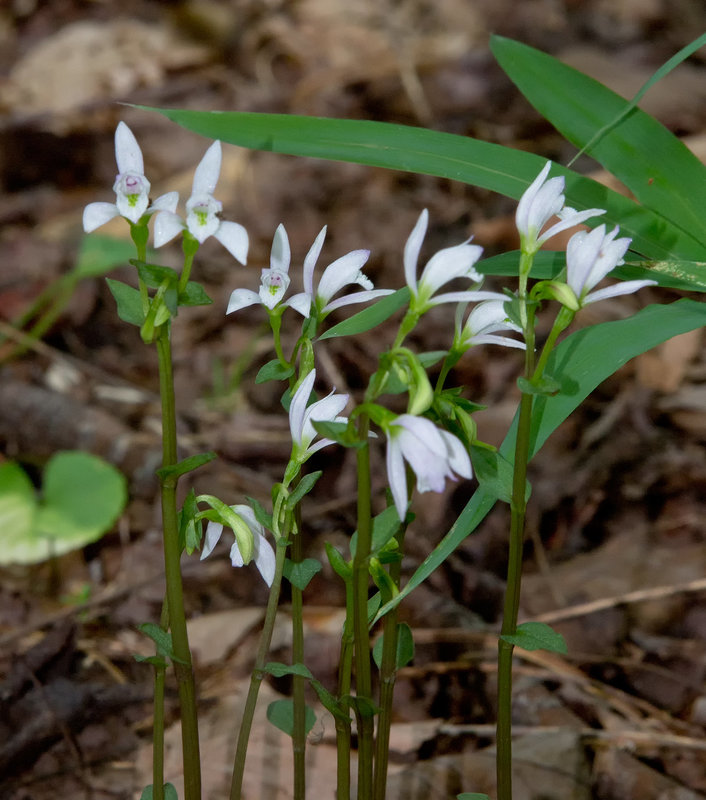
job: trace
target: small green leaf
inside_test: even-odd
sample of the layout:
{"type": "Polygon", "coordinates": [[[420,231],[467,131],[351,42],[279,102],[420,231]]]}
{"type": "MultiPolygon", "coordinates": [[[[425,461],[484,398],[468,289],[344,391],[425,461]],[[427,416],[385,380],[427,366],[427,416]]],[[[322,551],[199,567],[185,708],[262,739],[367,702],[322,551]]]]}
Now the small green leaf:
{"type": "Polygon", "coordinates": [[[191,555],[194,551],[200,547],[203,534],[203,530],[201,520],[196,518],[199,511],[194,489],[192,488],[186,496],[181,510],[179,516],[179,541],[181,550],[186,550],[187,554],[191,555]]]}
{"type": "Polygon", "coordinates": [[[529,651],[539,650],[541,649],[562,654],[567,653],[567,646],[563,636],[552,629],[549,625],[539,622],[526,622],[518,626],[515,635],[503,635],[500,639],[529,651]]]}
{"type": "MultiPolygon", "coordinates": [[[[415,650],[413,636],[411,629],[407,623],[398,623],[397,628],[397,645],[395,669],[399,669],[407,665],[414,657],[415,650]]],[[[379,670],[382,665],[383,650],[384,644],[384,636],[380,636],[376,641],[372,651],[373,659],[379,670]]]]}
{"type": "Polygon", "coordinates": [[[361,448],[365,443],[360,440],[355,431],[347,422],[327,421],[311,420],[316,431],[323,437],[330,439],[335,442],[344,447],[361,448]]]}
{"type": "Polygon", "coordinates": [[[137,626],[140,631],[154,642],[157,650],[157,655],[166,658],[170,659],[175,662],[185,663],[174,655],[173,650],[171,634],[163,629],[159,625],[149,622],[137,626]]]}
{"type": "Polygon", "coordinates": [[[206,452],[186,458],[174,465],[158,469],[156,472],[159,478],[163,480],[170,476],[179,477],[200,467],[216,458],[216,453],[212,452],[206,452]]]}
{"type": "Polygon", "coordinates": [[[255,379],[256,384],[263,383],[272,380],[286,380],[292,376],[295,371],[293,367],[283,365],[277,358],[268,362],[261,367],[255,379]]]}
{"type": "Polygon", "coordinates": [[[148,287],[157,289],[165,282],[169,285],[177,285],[179,278],[178,273],[172,268],[160,265],[148,263],[135,259],[130,259],[130,263],[137,267],[138,273],[141,279],[148,287]]]}
{"type": "Polygon", "coordinates": [[[313,577],[322,569],[321,563],[317,560],[313,558],[307,558],[300,562],[294,562],[286,558],[284,569],[284,576],[295,586],[302,591],[304,591],[313,577]]]}
{"type": "Polygon", "coordinates": [[[120,319],[125,322],[138,326],[142,326],[145,321],[145,316],[143,312],[142,301],[139,291],[133,287],[120,281],[108,278],[106,281],[111,292],[117,304],[117,312],[120,319]]]}
{"type": "Polygon", "coordinates": [[[352,566],[348,563],[345,560],[338,550],[328,542],[325,542],[325,549],[330,564],[332,568],[344,581],[348,581],[352,576],[352,566]]]}
{"type": "Polygon", "coordinates": [[[33,563],[47,557],[47,546],[45,542],[36,540],[33,534],[35,516],[37,509],[36,493],[31,481],[23,469],[14,462],[0,463],[0,564],[21,563],[33,563]]]}
{"type": "Polygon", "coordinates": [[[362,718],[367,718],[374,717],[381,709],[369,699],[365,697],[359,697],[350,695],[346,695],[341,698],[341,703],[344,703],[350,707],[355,711],[356,715],[362,718]]]}
{"type": "Polygon", "coordinates": [[[523,377],[517,378],[517,384],[521,392],[525,394],[531,394],[537,396],[548,396],[552,397],[560,393],[562,387],[561,384],[550,376],[546,375],[539,380],[535,380],[531,381],[523,377]]]}
{"type": "MultiPolygon", "coordinates": [[[[170,783],[164,784],[164,796],[165,800],[178,800],[178,795],[175,787],[170,783]]],[[[153,800],[153,785],[151,784],[144,788],[139,800],[153,800]]]]}
{"type": "Polygon", "coordinates": [[[266,510],[259,501],[255,498],[248,496],[246,498],[254,513],[256,520],[266,529],[270,531],[273,530],[272,518],[272,514],[266,511],[266,510]]]}
{"type": "Polygon", "coordinates": [[[482,793],[470,792],[465,792],[457,795],[457,800],[490,800],[489,795],[482,793]]]}
{"type": "Polygon", "coordinates": [[[305,665],[301,664],[287,665],[280,662],[268,662],[263,669],[263,671],[278,678],[288,675],[297,675],[312,680],[313,676],[309,669],[305,665]]]}
{"type": "MultiPolygon", "coordinates": [[[[506,458],[496,451],[474,445],[471,449],[471,458],[475,477],[487,492],[505,503],[511,503],[513,488],[513,466],[506,458]]],[[[529,500],[531,489],[529,482],[525,483],[525,499],[529,500]]]]}
{"type": "Polygon", "coordinates": [[[296,487],[288,497],[286,502],[287,508],[292,509],[302,500],[304,496],[310,492],[322,474],[321,470],[304,475],[300,480],[296,487]]]}
{"type": "Polygon", "coordinates": [[[133,654],[134,660],[139,663],[148,663],[155,667],[162,668],[167,668],[167,661],[163,658],[159,656],[144,656],[137,654],[133,654]]]}
{"type": "Polygon", "coordinates": [[[202,285],[197,282],[192,281],[188,281],[185,290],[180,293],[178,297],[178,305],[187,307],[194,306],[210,305],[214,302],[206,292],[202,285]]]}
{"type": "MultiPolygon", "coordinates": [[[[378,554],[398,532],[401,524],[395,506],[390,506],[373,519],[373,524],[371,548],[371,554],[378,554]]],[[[356,550],[358,534],[356,530],[351,537],[350,546],[351,557],[354,558],[356,550]]]]}
{"type": "Polygon", "coordinates": [[[367,331],[379,325],[409,303],[409,289],[405,287],[385,297],[346,320],[332,327],[320,336],[319,340],[359,334],[367,331]]]}
{"type": "MultiPolygon", "coordinates": [[[[294,727],[293,700],[289,699],[282,699],[271,702],[267,709],[266,715],[271,724],[288,735],[293,737],[294,727]]],[[[307,705],[305,708],[305,731],[307,735],[312,729],[316,721],[316,716],[312,708],[307,705]]]]}
{"type": "Polygon", "coordinates": [[[370,624],[379,610],[381,603],[381,597],[380,592],[378,592],[367,600],[367,611],[368,623],[370,624]]]}

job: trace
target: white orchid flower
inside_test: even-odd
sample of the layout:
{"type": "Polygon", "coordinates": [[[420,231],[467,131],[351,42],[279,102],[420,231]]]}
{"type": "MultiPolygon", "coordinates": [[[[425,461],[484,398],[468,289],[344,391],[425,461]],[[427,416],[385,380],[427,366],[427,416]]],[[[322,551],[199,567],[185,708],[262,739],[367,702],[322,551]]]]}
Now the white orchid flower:
{"type": "Polygon", "coordinates": [[[387,466],[388,478],[394,502],[400,519],[404,519],[408,504],[408,494],[405,461],[409,463],[416,476],[417,487],[420,492],[433,491],[438,493],[443,491],[446,479],[456,480],[456,476],[472,478],[471,462],[467,450],[458,438],[452,434],[439,428],[428,419],[403,413],[385,427],[388,439],[387,450],[387,466]]]}
{"type": "Polygon", "coordinates": [[[328,396],[307,406],[316,378],[316,370],[311,370],[304,378],[292,397],[289,410],[289,420],[292,439],[294,444],[293,457],[300,464],[307,460],[309,456],[326,446],[333,443],[331,439],[323,438],[313,442],[318,434],[312,423],[316,421],[337,422],[346,422],[347,418],[339,416],[345,407],[350,397],[346,394],[336,394],[332,391],[328,396]]]}
{"type": "Polygon", "coordinates": [[[465,278],[475,283],[482,282],[482,277],[473,267],[482,254],[482,247],[465,242],[459,245],[438,251],[427,263],[418,281],[416,276],[418,258],[428,225],[428,213],[425,208],[421,214],[405,245],[404,256],[405,279],[412,295],[410,309],[417,314],[423,313],[433,306],[447,302],[472,302],[496,298],[496,293],[476,291],[459,291],[433,296],[440,287],[456,278],[465,278]]]}
{"type": "Polygon", "coordinates": [[[375,290],[371,281],[362,273],[361,269],[368,259],[371,251],[363,249],[352,251],[334,261],[325,268],[315,291],[313,285],[314,269],[325,239],[327,229],[325,225],[318,235],[304,260],[303,271],[304,292],[294,296],[287,302],[305,317],[311,316],[312,308],[321,317],[338,308],[357,303],[367,302],[392,293],[392,290],[375,290]],[[333,300],[332,299],[342,288],[355,284],[363,287],[364,291],[354,292],[333,300]]]}
{"type": "MultiPolygon", "coordinates": [[[[118,216],[122,216],[134,224],[138,223],[141,217],[148,211],[150,183],[145,176],[142,152],[136,139],[129,127],[121,120],[115,130],[115,152],[118,171],[113,188],[116,195],[116,203],[100,202],[89,203],[85,208],[83,214],[83,225],[85,233],[89,233],[118,216]]],[[[157,202],[167,207],[172,203],[176,206],[177,193],[170,193],[159,198],[157,202]]]]}
{"type": "Polygon", "coordinates": [[[458,305],[456,317],[456,334],[453,346],[464,350],[479,344],[494,344],[521,349],[525,349],[525,344],[520,341],[496,334],[509,331],[521,332],[521,328],[510,321],[504,308],[506,298],[500,294],[497,299],[489,300],[481,303],[473,308],[464,324],[462,323],[464,308],[464,304],[458,305]]]}
{"type": "MultiPolygon", "coordinates": [[[[252,509],[246,505],[235,505],[230,507],[243,522],[252,537],[253,543],[253,559],[260,573],[268,586],[271,586],[275,571],[275,554],[272,547],[264,536],[264,528],[257,520],[252,509]]],[[[219,523],[210,521],[207,526],[204,542],[201,554],[201,560],[209,556],[218,542],[222,534],[224,526],[219,523]]],[[[244,563],[236,535],[235,541],[230,551],[231,564],[235,567],[242,567],[244,563]]]]}
{"type": "Polygon", "coordinates": [[[618,227],[607,233],[605,225],[601,225],[589,232],[581,231],[572,236],[567,246],[567,283],[577,298],[576,310],[585,305],[611,297],[632,293],[646,286],[656,285],[656,281],[647,279],[621,282],[615,285],[596,291],[590,291],[616,267],[624,263],[623,257],[632,241],[629,237],[616,239],[618,227]]]}
{"type": "Polygon", "coordinates": [[[244,227],[238,223],[221,220],[218,216],[222,209],[222,204],[212,196],[220,174],[222,154],[220,141],[215,141],[208,149],[195,171],[191,195],[186,204],[186,223],[171,209],[163,209],[155,216],[154,247],[161,247],[186,229],[201,244],[212,235],[241,263],[246,264],[248,248],[248,235],[244,227]]]}
{"type": "Polygon", "coordinates": [[[552,164],[548,160],[540,173],[523,194],[518,204],[516,212],[516,226],[520,235],[522,251],[531,255],[536,253],[547,240],[559,233],[582,223],[589,218],[605,213],[604,209],[590,209],[578,211],[565,205],[564,193],[565,181],[563,175],[546,180],[552,164]],[[559,220],[542,234],[542,230],[553,216],[558,216],[559,220]]]}
{"type": "MultiPolygon", "coordinates": [[[[291,251],[287,234],[284,227],[281,223],[276,230],[273,240],[270,258],[270,268],[263,269],[261,273],[261,285],[258,293],[248,289],[236,289],[231,294],[227,310],[227,314],[255,304],[262,304],[271,311],[280,304],[290,283],[289,270],[291,258],[291,251]]],[[[285,303],[285,305],[294,305],[300,312],[306,316],[303,307],[295,304],[295,296],[285,303]]]]}

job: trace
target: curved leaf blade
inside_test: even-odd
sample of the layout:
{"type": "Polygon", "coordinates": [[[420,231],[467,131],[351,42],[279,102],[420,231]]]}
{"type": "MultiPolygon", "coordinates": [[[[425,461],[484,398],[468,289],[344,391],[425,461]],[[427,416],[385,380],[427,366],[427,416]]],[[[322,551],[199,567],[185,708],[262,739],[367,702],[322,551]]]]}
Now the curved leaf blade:
{"type": "MultiPolygon", "coordinates": [[[[529,153],[463,136],[390,123],[249,112],[210,112],[137,106],[146,110],[158,112],[184,127],[202,135],[240,146],[286,154],[345,161],[442,177],[481,187],[518,199],[544,166],[546,159],[529,153]]],[[[645,257],[655,260],[683,259],[706,260],[705,247],[689,234],[665,218],[591,179],[556,165],[551,173],[565,175],[567,203],[578,209],[603,208],[608,213],[600,220],[621,227],[621,232],[633,238],[632,248],[645,257]]]]}
{"type": "MultiPolygon", "coordinates": [[[[589,153],[628,187],[643,205],[669,220],[684,231],[689,232],[706,248],[706,168],[679,139],[653,117],[638,108],[632,108],[609,133],[590,148],[589,153]]],[[[491,39],[491,50],[503,69],[533,106],[544,116],[570,141],[578,147],[585,145],[602,127],[609,126],[624,113],[629,102],[599,82],[549,55],[517,41],[496,36],[491,39]]]]}

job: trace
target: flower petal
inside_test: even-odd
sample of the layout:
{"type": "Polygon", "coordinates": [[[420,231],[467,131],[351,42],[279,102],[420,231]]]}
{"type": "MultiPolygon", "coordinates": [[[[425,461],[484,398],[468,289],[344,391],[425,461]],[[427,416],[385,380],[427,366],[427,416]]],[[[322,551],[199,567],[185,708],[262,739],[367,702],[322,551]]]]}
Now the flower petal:
{"type": "MultiPolygon", "coordinates": [[[[606,210],[594,208],[578,212],[570,208],[571,213],[565,215],[560,212],[560,220],[545,231],[537,240],[537,247],[541,247],[546,242],[559,233],[581,224],[591,218],[604,214],[606,210]]],[[[564,211],[567,211],[566,206],[564,211]]]]}
{"type": "Polygon", "coordinates": [[[286,230],[281,223],[277,228],[274,235],[270,258],[270,268],[284,273],[288,273],[290,265],[291,255],[291,250],[286,230]]]}
{"type": "Polygon", "coordinates": [[[647,286],[658,285],[658,281],[647,279],[643,280],[625,281],[609,287],[590,293],[584,297],[582,302],[584,305],[592,303],[612,297],[633,293],[647,286]]]}
{"type": "Polygon", "coordinates": [[[394,503],[400,520],[404,520],[406,514],[408,503],[408,498],[406,474],[402,452],[399,444],[393,436],[389,436],[387,446],[386,457],[386,461],[388,480],[394,503]]]}
{"type": "Polygon", "coordinates": [[[290,283],[290,277],[284,272],[273,269],[263,269],[261,276],[261,284],[259,293],[262,303],[271,310],[275,308],[282,299],[290,283]]]}
{"type": "Polygon", "coordinates": [[[322,310],[324,314],[347,305],[371,301],[380,297],[395,293],[394,290],[378,289],[380,290],[373,290],[354,292],[332,301],[324,306],[322,310]]]}
{"type": "Polygon", "coordinates": [[[144,174],[144,165],[141,150],[134,135],[128,126],[121,120],[116,128],[115,139],[115,149],[116,161],[119,173],[133,173],[144,174]]]}
{"type": "Polygon", "coordinates": [[[245,265],[247,262],[247,256],[249,244],[248,234],[244,226],[234,222],[228,221],[221,221],[219,227],[213,235],[241,264],[245,265]]]}
{"type": "Polygon", "coordinates": [[[269,587],[271,586],[275,575],[276,559],[274,550],[265,537],[256,535],[254,538],[254,546],[255,552],[254,559],[257,567],[261,575],[269,587]]]}
{"type": "Polygon", "coordinates": [[[313,282],[313,277],[314,269],[322,248],[325,238],[327,230],[325,225],[317,236],[314,242],[308,252],[304,260],[303,269],[303,281],[304,291],[312,298],[314,297],[313,282]]]}
{"type": "Polygon", "coordinates": [[[115,204],[104,202],[95,202],[87,205],[84,210],[83,215],[83,227],[85,232],[89,233],[121,214],[115,204]]]}
{"type": "Polygon", "coordinates": [[[505,295],[501,295],[500,293],[480,290],[470,290],[468,291],[462,291],[445,293],[431,298],[428,302],[428,306],[435,306],[443,303],[450,302],[464,303],[467,302],[478,302],[486,300],[497,300],[501,299],[504,301],[508,299],[505,295]]]}
{"type": "Polygon", "coordinates": [[[208,149],[197,167],[195,171],[192,188],[192,196],[212,195],[215,189],[220,174],[222,153],[220,141],[214,141],[208,149]]]}
{"type": "Polygon", "coordinates": [[[168,242],[183,231],[184,224],[180,216],[168,210],[164,210],[156,214],[154,224],[154,246],[158,248],[162,246],[168,242]]]}
{"type": "Polygon", "coordinates": [[[226,313],[227,314],[237,311],[254,304],[261,304],[262,302],[258,293],[248,289],[236,289],[231,294],[226,313]]]}
{"type": "Polygon", "coordinates": [[[210,555],[221,537],[223,530],[223,525],[216,522],[210,521],[207,526],[205,537],[201,552],[200,560],[202,560],[210,555]]]}
{"type": "Polygon", "coordinates": [[[420,251],[426,232],[428,224],[428,212],[425,208],[421,213],[415,226],[407,240],[404,251],[404,262],[405,280],[414,296],[417,292],[417,265],[420,251]]]}
{"type": "Polygon", "coordinates": [[[313,369],[305,376],[292,397],[289,410],[289,414],[290,430],[293,442],[299,446],[302,444],[302,434],[304,426],[305,416],[308,401],[312,391],[316,376],[316,370],[313,369]]]}
{"type": "Polygon", "coordinates": [[[222,204],[209,194],[192,195],[186,203],[186,225],[190,233],[201,243],[218,232],[221,222],[218,215],[222,209],[222,204]]]}
{"type": "Polygon", "coordinates": [[[589,232],[581,231],[573,235],[568,242],[566,251],[567,271],[567,282],[579,300],[585,289],[588,277],[598,257],[605,233],[605,225],[600,225],[589,232]]]}
{"type": "Polygon", "coordinates": [[[516,226],[521,235],[529,236],[529,227],[530,215],[535,198],[540,189],[544,183],[551,167],[551,162],[547,161],[537,177],[532,182],[522,195],[518,203],[515,216],[516,226]]]}
{"type": "Polygon", "coordinates": [[[284,302],[284,305],[292,308],[302,315],[305,319],[309,317],[311,313],[312,303],[311,296],[305,292],[294,295],[284,302]]]}
{"type": "Polygon", "coordinates": [[[462,244],[442,249],[432,256],[425,267],[420,278],[418,291],[431,296],[441,286],[455,278],[467,278],[475,282],[481,282],[482,276],[472,267],[482,255],[483,248],[477,245],[462,244]]]}
{"type": "Polygon", "coordinates": [[[175,213],[178,204],[179,194],[177,191],[172,191],[159,196],[151,205],[148,210],[153,211],[161,211],[166,210],[175,213]]]}
{"type": "Polygon", "coordinates": [[[370,250],[357,250],[348,253],[333,262],[324,270],[316,291],[317,299],[324,305],[329,302],[332,297],[345,286],[352,284],[358,284],[370,291],[373,287],[372,282],[361,272],[361,268],[366,262],[370,255],[370,250]]]}
{"type": "Polygon", "coordinates": [[[304,448],[309,449],[312,441],[316,437],[317,432],[312,423],[314,421],[331,421],[337,418],[348,402],[349,396],[346,394],[336,394],[333,392],[320,400],[309,405],[305,412],[301,430],[300,443],[304,448]]]}
{"type": "Polygon", "coordinates": [[[468,479],[472,478],[472,467],[469,455],[467,449],[459,439],[448,431],[442,430],[439,431],[447,446],[449,454],[448,457],[449,464],[454,473],[459,476],[468,479]]]}

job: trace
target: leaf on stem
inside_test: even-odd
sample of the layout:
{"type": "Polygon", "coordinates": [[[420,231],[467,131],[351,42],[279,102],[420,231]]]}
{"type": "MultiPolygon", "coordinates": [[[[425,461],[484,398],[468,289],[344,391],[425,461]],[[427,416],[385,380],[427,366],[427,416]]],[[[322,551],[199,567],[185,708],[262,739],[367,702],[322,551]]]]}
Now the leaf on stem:
{"type": "Polygon", "coordinates": [[[317,559],[311,558],[307,558],[299,562],[294,562],[287,558],[284,567],[284,576],[292,584],[302,591],[304,591],[313,577],[322,570],[322,565],[317,559]]]}
{"type": "MultiPolygon", "coordinates": [[[[413,660],[415,651],[413,636],[410,626],[406,623],[398,623],[397,628],[397,644],[395,670],[397,670],[405,666],[413,660]]],[[[378,668],[381,669],[382,664],[384,641],[384,635],[378,638],[373,647],[372,653],[373,659],[378,668]]]]}
{"type": "Polygon", "coordinates": [[[567,647],[564,637],[545,623],[537,622],[525,622],[518,626],[514,635],[507,634],[499,637],[504,641],[529,651],[542,650],[563,654],[567,654],[567,647]]]}
{"type": "MultiPolygon", "coordinates": [[[[294,733],[294,707],[292,699],[280,699],[269,704],[266,711],[267,719],[276,727],[291,737],[294,733]]],[[[308,734],[312,729],[316,721],[316,716],[311,706],[305,705],[305,733],[308,734]]]]}

